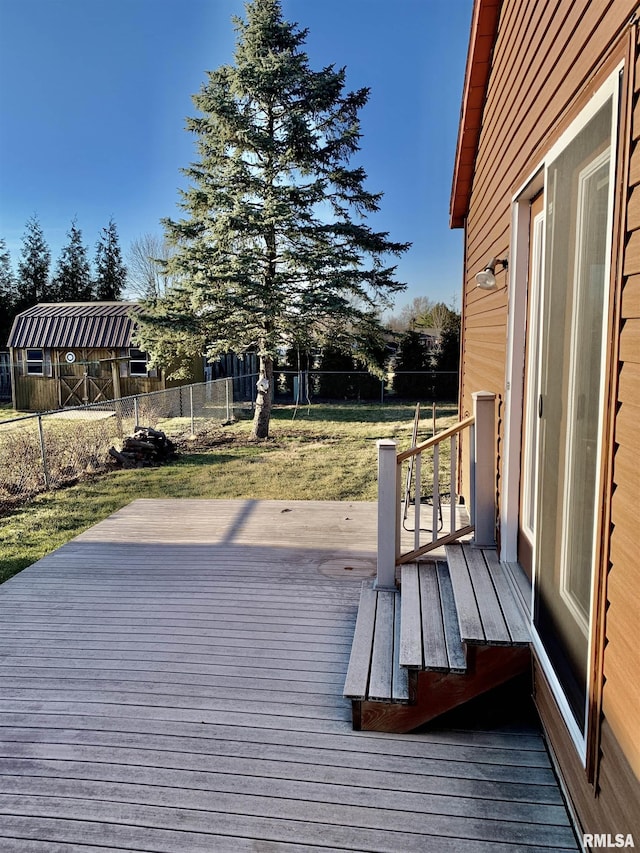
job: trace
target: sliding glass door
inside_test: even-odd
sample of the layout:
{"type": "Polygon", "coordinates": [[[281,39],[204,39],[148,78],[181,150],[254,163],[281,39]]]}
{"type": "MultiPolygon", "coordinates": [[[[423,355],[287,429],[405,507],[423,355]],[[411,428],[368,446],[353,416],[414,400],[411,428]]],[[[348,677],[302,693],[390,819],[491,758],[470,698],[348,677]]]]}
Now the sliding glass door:
{"type": "Polygon", "coordinates": [[[585,733],[592,609],[592,593],[597,539],[600,456],[602,433],[608,285],[611,253],[615,93],[611,90],[574,133],[566,136],[550,154],[545,174],[544,262],[541,293],[539,370],[536,407],[538,416],[534,602],[534,626],[556,682],[566,700],[574,728],[583,738],[585,733]]]}

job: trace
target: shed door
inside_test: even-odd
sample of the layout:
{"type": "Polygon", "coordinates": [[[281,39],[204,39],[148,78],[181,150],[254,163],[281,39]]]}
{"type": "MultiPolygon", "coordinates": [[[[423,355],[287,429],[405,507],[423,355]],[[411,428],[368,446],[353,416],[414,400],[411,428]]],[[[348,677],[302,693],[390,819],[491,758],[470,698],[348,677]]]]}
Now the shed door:
{"type": "Polygon", "coordinates": [[[534,628],[567,703],[573,729],[581,739],[585,736],[594,567],[597,540],[600,455],[602,435],[606,332],[613,204],[613,123],[614,101],[613,94],[591,111],[591,118],[550,155],[545,176],[545,255],[542,285],[537,454],[537,484],[535,526],[534,628]]]}

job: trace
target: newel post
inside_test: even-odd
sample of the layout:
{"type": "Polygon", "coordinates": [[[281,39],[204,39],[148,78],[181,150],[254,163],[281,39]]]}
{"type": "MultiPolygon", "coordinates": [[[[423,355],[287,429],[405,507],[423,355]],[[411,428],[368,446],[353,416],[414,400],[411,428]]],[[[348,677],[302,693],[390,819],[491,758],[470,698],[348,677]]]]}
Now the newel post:
{"type": "Polygon", "coordinates": [[[479,547],[491,547],[495,545],[496,507],[496,462],[495,409],[495,394],[486,391],[472,393],[475,422],[475,472],[471,473],[475,481],[473,514],[475,527],[474,544],[479,547]]]}
{"type": "Polygon", "coordinates": [[[395,589],[395,576],[396,560],[400,547],[400,514],[399,510],[400,492],[400,480],[397,469],[395,440],[383,439],[377,441],[378,453],[378,523],[377,546],[377,575],[375,586],[379,589],[395,589]]]}

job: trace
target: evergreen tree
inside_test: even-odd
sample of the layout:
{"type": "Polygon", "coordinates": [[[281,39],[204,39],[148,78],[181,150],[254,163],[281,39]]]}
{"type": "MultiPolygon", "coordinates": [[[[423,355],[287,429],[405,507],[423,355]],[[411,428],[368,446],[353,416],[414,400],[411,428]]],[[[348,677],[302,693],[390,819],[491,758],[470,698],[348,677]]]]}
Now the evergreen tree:
{"type": "Polygon", "coordinates": [[[96,274],[95,281],[95,298],[99,301],[118,301],[126,285],[127,269],[123,262],[116,226],[112,217],[107,227],[102,229],[102,233],[97,243],[95,265],[96,274]]]}
{"type": "Polygon", "coordinates": [[[16,301],[15,308],[17,313],[41,302],[45,302],[51,297],[49,275],[51,255],[40,224],[35,214],[27,223],[21,251],[22,259],[19,263],[16,290],[16,301]]]}
{"type": "Polygon", "coordinates": [[[447,317],[443,319],[443,327],[439,346],[434,357],[434,369],[442,373],[436,376],[436,390],[435,399],[451,401],[457,400],[458,394],[460,351],[460,327],[461,319],[458,313],[449,309],[447,317]]]}
{"type": "Polygon", "coordinates": [[[320,362],[319,395],[322,399],[339,401],[356,400],[358,396],[357,378],[354,374],[357,369],[352,355],[328,344],[323,349],[320,362]]]}
{"type": "Polygon", "coordinates": [[[308,32],[283,19],[279,0],[254,0],[246,5],[247,20],[236,19],[237,39],[234,64],[211,72],[194,100],[199,116],[188,120],[188,129],[196,136],[199,159],[185,170],[191,185],[182,195],[183,220],[164,220],[167,237],[176,251],[166,266],[176,282],[164,297],[148,302],[137,340],[160,363],[173,366],[173,376],[187,375],[185,365],[195,353],[205,350],[210,358],[229,350],[239,353],[255,346],[261,362],[253,437],[268,437],[274,359],[279,348],[312,336],[316,345],[329,341],[369,361],[366,345],[372,328],[379,326],[376,311],[390,306],[390,295],[404,288],[394,278],[395,267],[387,264],[388,255],[400,255],[409,245],[391,241],[386,233],[373,231],[365,222],[367,215],[378,210],[381,196],[365,189],[366,174],[362,168],[349,168],[349,160],[359,149],[361,134],[358,113],[368,100],[369,89],[344,93],[346,69],[330,66],[313,72],[303,46],[308,32]]]}
{"type": "Polygon", "coordinates": [[[68,233],[68,243],[62,250],[58,263],[52,289],[57,302],[77,302],[90,301],[93,296],[93,288],[86,248],[82,241],[82,234],[74,218],[68,233]]]}
{"type": "Polygon", "coordinates": [[[10,254],[6,246],[6,241],[0,237],[0,349],[6,347],[13,320],[15,313],[15,303],[16,299],[15,284],[15,279],[11,265],[10,254]]]}
{"type": "Polygon", "coordinates": [[[400,337],[399,350],[395,360],[395,373],[393,383],[394,391],[398,397],[415,401],[421,401],[433,399],[433,374],[424,372],[433,370],[432,358],[422,334],[416,331],[410,330],[400,337]]]}

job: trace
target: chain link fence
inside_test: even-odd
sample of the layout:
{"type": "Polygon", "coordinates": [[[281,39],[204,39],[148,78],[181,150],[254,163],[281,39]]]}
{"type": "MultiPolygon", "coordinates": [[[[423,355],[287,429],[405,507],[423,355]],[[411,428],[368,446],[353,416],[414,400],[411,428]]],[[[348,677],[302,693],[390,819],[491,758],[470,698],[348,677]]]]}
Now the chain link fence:
{"type": "MultiPolygon", "coordinates": [[[[72,408],[0,421],[0,514],[44,491],[75,483],[83,477],[102,472],[109,467],[109,448],[120,444],[125,436],[132,435],[136,426],[158,428],[171,438],[195,434],[252,412],[255,403],[257,374],[245,374],[72,408]]],[[[296,371],[276,369],[273,393],[276,403],[338,402],[391,403],[404,399],[398,391],[400,373],[382,380],[364,371],[296,371]]],[[[408,374],[411,402],[455,398],[437,393],[441,389],[457,387],[457,373],[425,371],[408,374]]]]}
{"type": "Polygon", "coordinates": [[[244,411],[251,409],[251,401],[234,400],[233,379],[220,379],[211,381],[46,413],[0,421],[0,514],[43,491],[75,483],[82,477],[102,472],[109,467],[109,447],[120,444],[125,436],[132,434],[137,426],[151,426],[174,438],[199,432],[232,420],[244,411]]]}
{"type": "Polygon", "coordinates": [[[275,368],[275,400],[280,403],[302,402],[352,402],[375,403],[453,401],[457,400],[458,380],[458,371],[395,371],[380,378],[365,370],[339,371],[325,371],[317,369],[301,371],[275,368]]]}

